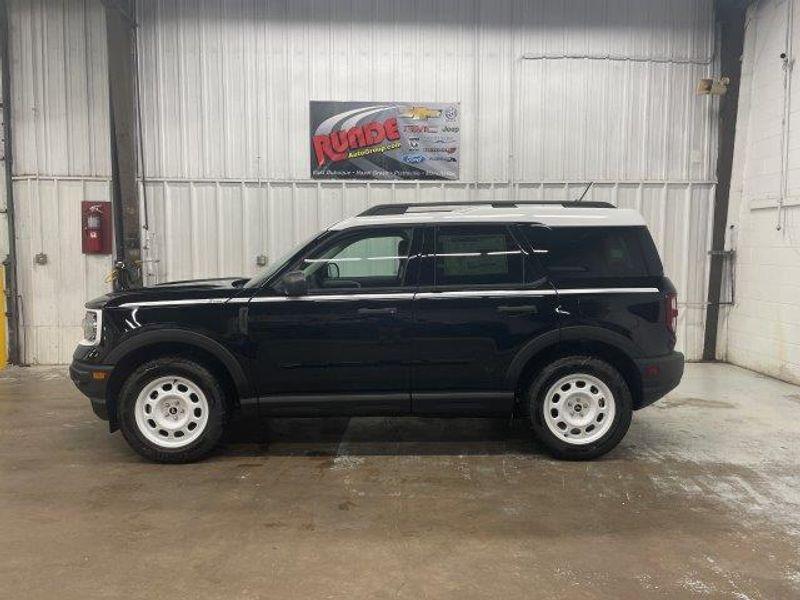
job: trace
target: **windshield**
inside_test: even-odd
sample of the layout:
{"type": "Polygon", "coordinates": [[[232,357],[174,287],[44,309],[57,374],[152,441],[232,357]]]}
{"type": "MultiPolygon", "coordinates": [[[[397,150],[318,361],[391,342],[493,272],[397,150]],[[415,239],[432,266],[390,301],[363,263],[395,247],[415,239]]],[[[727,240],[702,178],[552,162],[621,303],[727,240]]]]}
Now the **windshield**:
{"type": "Polygon", "coordinates": [[[261,285],[281,269],[298,253],[306,246],[327,232],[318,232],[292,247],[288,251],[281,255],[275,260],[270,262],[266,267],[246,283],[244,287],[249,288],[257,287],[261,285]]]}

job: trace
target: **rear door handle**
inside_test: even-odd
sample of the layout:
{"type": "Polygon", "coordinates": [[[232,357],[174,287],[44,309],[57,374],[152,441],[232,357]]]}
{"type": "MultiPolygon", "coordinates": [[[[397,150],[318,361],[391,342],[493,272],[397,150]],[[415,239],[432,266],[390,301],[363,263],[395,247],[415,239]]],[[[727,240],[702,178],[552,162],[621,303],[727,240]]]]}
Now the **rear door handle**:
{"type": "Polygon", "coordinates": [[[525,314],[527,313],[534,314],[538,313],[538,307],[535,305],[528,305],[506,306],[504,305],[497,308],[498,312],[510,314],[525,314]]]}
{"type": "Polygon", "coordinates": [[[388,307],[386,308],[359,308],[357,312],[361,315],[394,315],[398,312],[396,307],[388,307]]]}

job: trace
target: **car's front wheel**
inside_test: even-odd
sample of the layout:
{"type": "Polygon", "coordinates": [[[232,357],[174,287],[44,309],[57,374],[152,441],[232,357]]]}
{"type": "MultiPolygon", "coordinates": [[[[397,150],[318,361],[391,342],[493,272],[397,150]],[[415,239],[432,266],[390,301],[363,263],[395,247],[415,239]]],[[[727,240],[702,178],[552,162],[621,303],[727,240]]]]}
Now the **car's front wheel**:
{"type": "Polygon", "coordinates": [[[133,449],[144,457],[158,462],[173,463],[190,462],[203,457],[215,447],[222,434],[225,418],[225,398],[223,389],[211,371],[198,362],[177,356],[169,356],[155,359],[145,363],[132,372],[123,385],[119,397],[119,414],[120,428],[126,440],[133,449]]]}
{"type": "Polygon", "coordinates": [[[554,456],[565,459],[580,460],[590,459],[607,453],[619,443],[629,428],[632,415],[632,398],[627,383],[618,370],[604,360],[587,356],[569,356],[557,360],[544,367],[531,383],[528,392],[528,397],[533,428],[536,436],[554,456]]]}

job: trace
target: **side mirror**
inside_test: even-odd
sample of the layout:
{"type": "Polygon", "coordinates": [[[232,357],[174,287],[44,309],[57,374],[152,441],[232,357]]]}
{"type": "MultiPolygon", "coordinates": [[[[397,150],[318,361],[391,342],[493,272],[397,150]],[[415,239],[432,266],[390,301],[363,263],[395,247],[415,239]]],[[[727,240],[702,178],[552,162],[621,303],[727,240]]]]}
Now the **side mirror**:
{"type": "Polygon", "coordinates": [[[293,297],[306,295],[308,291],[308,283],[305,274],[301,271],[292,271],[283,276],[282,282],[284,286],[285,294],[288,296],[293,297]]]}

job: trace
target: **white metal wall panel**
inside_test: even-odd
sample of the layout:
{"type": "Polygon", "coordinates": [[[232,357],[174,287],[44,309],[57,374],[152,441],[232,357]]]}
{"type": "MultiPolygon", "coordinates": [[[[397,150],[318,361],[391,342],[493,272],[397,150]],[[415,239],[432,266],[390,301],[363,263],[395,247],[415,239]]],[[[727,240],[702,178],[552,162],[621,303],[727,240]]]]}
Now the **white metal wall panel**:
{"type": "Polygon", "coordinates": [[[85,199],[98,200],[109,200],[110,189],[107,181],[79,179],[30,179],[15,182],[14,188],[16,212],[19,293],[22,331],[21,335],[25,361],[36,364],[53,364],[67,362],[77,342],[82,336],[80,327],[85,300],[104,294],[111,287],[106,278],[111,268],[110,258],[105,256],[86,256],[81,253],[81,221],[80,202],[85,199]],[[47,255],[47,263],[42,265],[35,263],[35,256],[40,253],[47,255]]]}
{"type": "MultiPolygon", "coordinates": [[[[8,204],[8,198],[5,192],[6,188],[6,167],[5,162],[6,158],[5,154],[4,145],[0,142],[0,190],[4,190],[0,194],[0,257],[7,257],[9,250],[9,243],[8,214],[7,210],[8,204]]],[[[4,112],[0,110],[0,131],[5,131],[4,112]]],[[[0,98],[2,98],[2,73],[0,73],[0,98]]],[[[0,72],[5,66],[0,64],[0,72]]],[[[0,316],[1,319],[6,317],[0,316]]]]}
{"type": "Polygon", "coordinates": [[[259,253],[274,257],[320,228],[379,202],[493,199],[569,199],[580,194],[586,181],[597,181],[588,197],[640,209],[648,220],[668,270],[681,292],[680,343],[690,358],[698,358],[701,351],[716,148],[715,101],[693,94],[698,80],[715,72],[712,2],[617,0],[613,2],[503,1],[388,2],[184,1],[162,0],[141,5],[141,46],[147,187],[153,226],[151,256],[161,261],[150,266],[148,281],[254,272],[259,253]],[[308,101],[312,99],[461,102],[462,169],[460,183],[325,183],[308,180],[308,101]]]}
{"type": "Polygon", "coordinates": [[[80,201],[85,200],[109,200],[109,152],[108,107],[104,16],[100,2],[73,0],[58,2],[46,0],[13,0],[10,4],[10,31],[14,188],[23,359],[28,363],[67,363],[81,334],[84,301],[106,292],[110,286],[105,279],[112,265],[109,257],[85,256],[81,252],[80,201]],[[34,258],[40,252],[47,256],[47,264],[36,264],[34,258]]]}
{"type": "MultiPolygon", "coordinates": [[[[262,253],[274,258],[321,229],[377,203],[484,199],[503,200],[515,193],[518,200],[569,199],[577,197],[586,186],[582,183],[521,184],[512,192],[507,185],[486,185],[475,187],[468,184],[362,183],[348,185],[324,183],[190,182],[167,181],[147,184],[151,218],[153,223],[150,256],[157,257],[159,262],[148,265],[147,278],[150,283],[210,276],[249,275],[257,272],[255,258],[262,253]]],[[[646,220],[664,262],[665,269],[679,291],[681,304],[679,319],[679,346],[690,359],[698,359],[702,352],[708,269],[707,252],[710,246],[714,185],[709,183],[597,183],[587,195],[587,200],[609,201],[618,206],[640,210],[646,220]]]]}
{"type": "Polygon", "coordinates": [[[12,95],[13,125],[17,135],[13,135],[14,175],[105,176],[110,175],[108,116],[108,98],[105,23],[101,4],[88,0],[68,0],[56,2],[49,0],[11,0],[10,5],[10,50],[12,65],[12,95]]]}
{"type": "MultiPolygon", "coordinates": [[[[587,197],[639,208],[648,220],[670,273],[687,305],[681,315],[681,343],[691,359],[699,356],[716,151],[715,100],[692,93],[699,77],[715,73],[712,0],[500,1],[280,0],[154,0],[140,4],[140,47],[146,188],[149,219],[148,282],[255,271],[259,253],[273,258],[318,229],[376,203],[447,200],[574,198],[589,179],[597,182],[587,197]],[[317,182],[309,179],[308,104],[310,99],[461,102],[462,171],[459,182],[317,182]]],[[[78,0],[17,2],[12,5],[12,26],[21,32],[13,42],[19,111],[14,114],[21,161],[17,165],[18,181],[37,207],[49,177],[61,176],[55,192],[65,199],[64,175],[107,188],[108,146],[104,29],[99,3],[78,0]]],[[[53,265],[36,268],[57,284],[29,281],[24,300],[36,305],[40,289],[60,289],[53,265]]],[[[49,354],[28,345],[25,356],[34,361],[68,360],[68,344],[49,354]]],[[[24,268],[28,270],[43,234],[33,227],[24,268]]],[[[29,319],[31,327],[50,327],[46,305],[29,319]]],[[[64,237],[80,235],[59,226],[52,232],[64,237]]],[[[86,284],[75,295],[91,296],[86,284]]]]}
{"type": "Polygon", "coordinates": [[[228,0],[224,2],[160,0],[141,4],[141,41],[146,175],[168,179],[308,180],[308,103],[310,99],[462,102],[462,182],[621,180],[712,180],[715,156],[712,102],[692,94],[699,78],[712,72],[713,34],[711,2],[636,0],[615,3],[507,0],[490,2],[439,1],[402,3],[370,0],[342,2],[228,0]]]}

